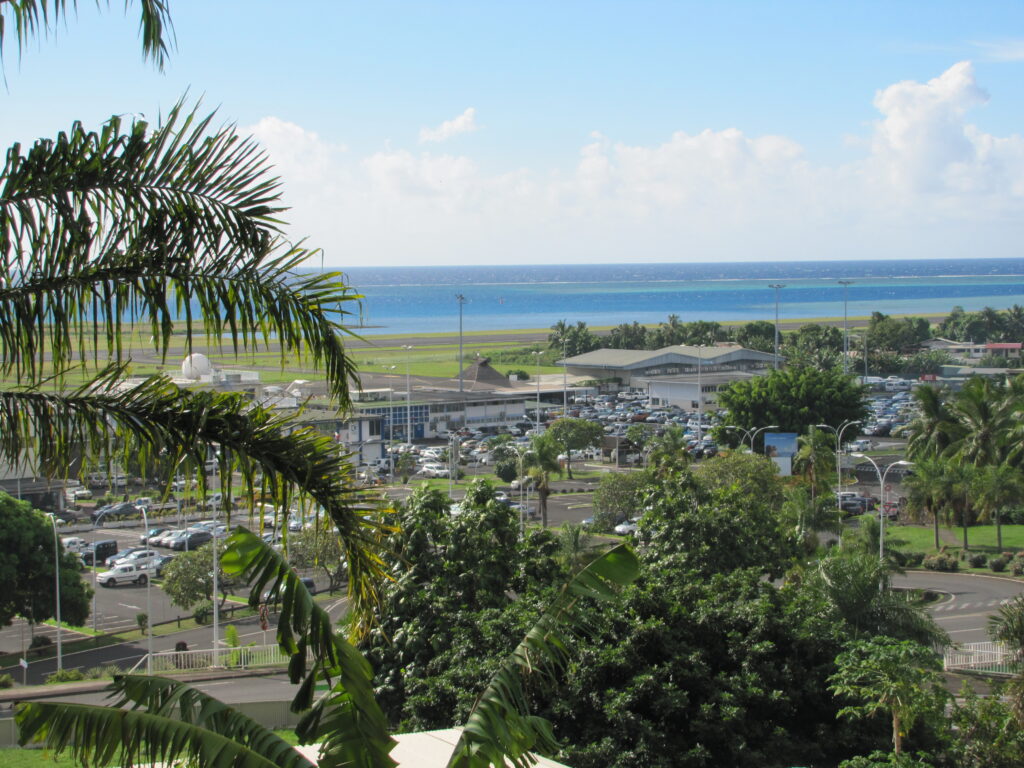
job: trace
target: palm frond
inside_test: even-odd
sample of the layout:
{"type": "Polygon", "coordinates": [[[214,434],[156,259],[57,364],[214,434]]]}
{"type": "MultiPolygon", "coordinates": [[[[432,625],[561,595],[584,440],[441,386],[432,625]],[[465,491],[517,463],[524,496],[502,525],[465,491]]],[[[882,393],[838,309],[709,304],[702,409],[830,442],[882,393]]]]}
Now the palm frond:
{"type": "Polygon", "coordinates": [[[218,444],[243,476],[244,491],[253,497],[255,467],[264,470],[262,493],[280,509],[289,509],[294,495],[299,493],[322,506],[340,536],[350,572],[350,590],[356,615],[366,619],[376,598],[376,586],[385,569],[377,551],[382,533],[378,522],[363,517],[355,508],[364,497],[352,486],[350,459],[338,444],[309,426],[299,426],[287,416],[254,406],[239,393],[182,390],[163,377],[151,377],[133,386],[121,386],[122,367],[113,366],[100,381],[70,393],[47,393],[36,391],[0,391],[0,456],[15,464],[25,453],[35,455],[46,473],[55,476],[67,471],[78,450],[94,456],[109,457],[115,444],[127,454],[136,454],[143,461],[164,452],[201,468],[209,445],[218,444]]]}
{"type": "Polygon", "coordinates": [[[282,753],[267,756],[230,738],[194,724],[147,712],[65,702],[20,702],[15,717],[19,730],[19,744],[25,745],[38,740],[58,754],[68,751],[76,762],[86,765],[129,765],[158,762],[170,764],[181,758],[189,758],[199,765],[223,768],[308,768],[311,764],[293,750],[294,760],[282,753]]]}
{"type": "Polygon", "coordinates": [[[185,346],[190,349],[195,326],[219,346],[225,335],[233,352],[278,343],[282,357],[296,353],[324,369],[333,392],[346,404],[348,382],[355,372],[342,347],[348,303],[359,299],[339,273],[300,275],[295,270],[316,253],[284,243],[279,234],[279,182],[269,174],[265,155],[252,140],[239,137],[231,126],[212,131],[213,114],[203,117],[179,102],[156,129],[140,120],[125,128],[115,115],[95,134],[78,124],[54,141],[39,141],[24,155],[17,144],[9,150],[0,181],[0,267],[7,279],[0,286],[0,367],[37,380],[48,358],[64,364],[74,358],[122,357],[121,332],[138,324],[149,329],[156,352],[166,356],[177,320],[185,326],[185,346]]]}
{"type": "Polygon", "coordinates": [[[639,561],[627,545],[619,545],[591,562],[563,586],[559,595],[495,674],[487,687],[474,704],[449,763],[449,768],[482,768],[507,765],[506,759],[518,768],[532,765],[536,762],[531,753],[535,751],[553,752],[557,747],[550,724],[542,718],[529,714],[526,686],[527,679],[539,685],[549,684],[567,665],[575,637],[588,629],[576,606],[581,597],[607,601],[617,594],[617,588],[631,583],[639,573],[639,561]]]}
{"type": "Polygon", "coordinates": [[[225,572],[246,579],[250,585],[249,604],[255,608],[267,592],[281,597],[277,631],[278,645],[291,657],[288,669],[291,682],[301,684],[292,704],[293,712],[306,712],[295,732],[304,743],[323,741],[319,765],[324,768],[347,765],[389,766],[394,764],[388,754],[395,744],[389,734],[386,720],[376,701],[372,684],[373,674],[368,662],[349,642],[333,633],[331,618],[315,602],[285,558],[250,531],[240,528],[228,539],[228,546],[220,562],[225,572]],[[318,679],[334,680],[331,690],[313,704],[313,688],[318,679]]]}
{"type": "Polygon", "coordinates": [[[113,700],[111,706],[120,709],[129,704],[152,715],[173,718],[217,733],[267,758],[282,768],[313,768],[313,764],[292,748],[290,744],[272,731],[233,708],[183,682],[157,676],[125,675],[116,677],[108,689],[113,700]]]}
{"type": "MultiPolygon", "coordinates": [[[[77,8],[77,0],[4,0],[0,5],[0,55],[2,53],[10,16],[13,16],[14,34],[20,51],[32,39],[55,31],[59,22],[65,19],[69,10],[77,8]]],[[[166,0],[141,0],[140,27],[144,56],[153,60],[161,70],[164,66],[168,55],[168,37],[173,43],[173,30],[166,0]]]]}

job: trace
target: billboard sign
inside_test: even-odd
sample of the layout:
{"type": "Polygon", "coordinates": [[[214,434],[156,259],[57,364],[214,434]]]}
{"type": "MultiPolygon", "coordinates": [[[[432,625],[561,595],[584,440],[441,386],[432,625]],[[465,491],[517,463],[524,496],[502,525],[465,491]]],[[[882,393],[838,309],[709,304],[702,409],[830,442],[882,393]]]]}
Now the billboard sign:
{"type": "Polygon", "coordinates": [[[772,459],[778,467],[780,476],[789,477],[792,473],[792,459],[797,450],[797,433],[766,433],[764,437],[765,455],[772,459]]]}

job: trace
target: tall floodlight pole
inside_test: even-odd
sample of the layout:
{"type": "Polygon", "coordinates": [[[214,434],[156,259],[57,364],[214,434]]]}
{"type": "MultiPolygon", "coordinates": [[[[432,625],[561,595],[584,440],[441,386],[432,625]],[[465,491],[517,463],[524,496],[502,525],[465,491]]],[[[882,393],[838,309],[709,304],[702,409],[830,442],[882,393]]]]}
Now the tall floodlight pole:
{"type": "Polygon", "coordinates": [[[698,426],[697,433],[699,442],[703,437],[703,425],[702,420],[703,410],[702,381],[702,352],[705,345],[696,345],[697,353],[697,376],[698,422],[698,426]]]}
{"type": "Polygon", "coordinates": [[[775,290],[775,319],[774,342],[774,369],[777,370],[779,365],[779,311],[780,289],[786,287],[785,284],[771,284],[767,286],[775,290]]]}
{"type": "MultiPolygon", "coordinates": [[[[152,675],[153,645],[153,639],[152,630],[153,622],[151,592],[151,584],[152,578],[151,574],[146,574],[146,599],[147,619],[146,623],[147,641],[147,658],[146,669],[147,675],[152,675]]],[[[144,529],[147,534],[146,545],[152,551],[149,541],[149,531],[147,510],[145,506],[141,506],[141,512],[144,523],[144,529]]]]}
{"type": "Polygon", "coordinates": [[[459,392],[463,393],[463,307],[466,302],[464,295],[460,293],[455,295],[459,310],[459,392]]]}
{"type": "MultiPolygon", "coordinates": [[[[841,470],[842,436],[844,431],[849,427],[862,424],[861,420],[849,420],[841,423],[838,428],[825,424],[818,424],[814,426],[817,428],[830,430],[835,434],[836,440],[835,454],[837,477],[835,493],[837,508],[841,517],[842,511],[840,507],[841,479],[841,470]]],[[[840,544],[841,542],[841,530],[840,532],[840,544]]]]}
{"type": "Polygon", "coordinates": [[[536,375],[536,427],[536,431],[539,436],[540,432],[540,372],[541,352],[536,349],[533,353],[536,357],[537,370],[536,375]]]}
{"type": "Polygon", "coordinates": [[[843,359],[843,370],[844,374],[848,374],[849,360],[849,342],[848,319],[848,286],[854,282],[846,279],[838,280],[838,283],[843,286],[844,320],[844,336],[843,359]]]}
{"type": "Polygon", "coordinates": [[[563,355],[562,363],[563,369],[563,417],[568,417],[567,381],[566,347],[566,339],[564,334],[562,339],[563,355]]]}
{"type": "Polygon", "coordinates": [[[411,404],[410,367],[410,360],[411,350],[413,349],[412,345],[402,345],[402,349],[406,351],[406,393],[407,415],[407,429],[406,442],[410,447],[412,444],[412,427],[411,404]]]}
{"type": "Polygon", "coordinates": [[[62,627],[61,610],[60,587],[60,548],[55,515],[50,514],[54,537],[55,567],[55,589],[57,633],[57,671],[63,670],[62,661],[62,627]]]}
{"type": "MultiPolygon", "coordinates": [[[[879,524],[879,554],[880,568],[884,568],[885,510],[885,480],[890,470],[896,466],[911,466],[912,462],[901,460],[893,462],[886,466],[884,472],[872,458],[862,453],[851,453],[851,456],[868,460],[872,465],[878,477],[880,489],[879,524]]],[[[884,590],[884,572],[880,577],[880,591],[884,590]]]]}
{"type": "MultiPolygon", "coordinates": [[[[394,483],[394,417],[393,396],[394,390],[393,386],[389,386],[388,438],[389,446],[388,450],[389,462],[389,476],[390,482],[394,483]]],[[[386,367],[393,372],[396,366],[392,365],[386,367]]]]}

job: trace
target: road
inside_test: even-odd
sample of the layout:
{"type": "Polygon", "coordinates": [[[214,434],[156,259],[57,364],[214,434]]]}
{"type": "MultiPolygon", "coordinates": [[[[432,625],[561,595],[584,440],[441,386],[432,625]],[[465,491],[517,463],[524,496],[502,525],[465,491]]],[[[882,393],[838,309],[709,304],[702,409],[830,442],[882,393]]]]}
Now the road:
{"type": "Polygon", "coordinates": [[[937,591],[945,594],[949,597],[933,605],[929,610],[937,622],[950,636],[955,643],[985,642],[989,640],[986,628],[988,617],[996,612],[1000,606],[1012,600],[1024,591],[1024,583],[1004,578],[964,574],[937,573],[921,571],[893,577],[894,586],[937,591]]]}

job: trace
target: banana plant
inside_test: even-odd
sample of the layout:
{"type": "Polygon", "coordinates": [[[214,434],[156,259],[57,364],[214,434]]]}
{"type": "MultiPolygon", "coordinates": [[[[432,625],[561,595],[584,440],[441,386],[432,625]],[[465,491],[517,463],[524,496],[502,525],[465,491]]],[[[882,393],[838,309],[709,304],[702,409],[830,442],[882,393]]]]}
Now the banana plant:
{"type": "MultiPolygon", "coordinates": [[[[262,725],[185,683],[161,677],[129,675],[117,677],[109,689],[112,704],[105,706],[39,701],[19,703],[16,715],[21,745],[39,740],[57,753],[67,752],[82,765],[134,764],[158,761],[169,764],[182,760],[219,768],[311,768],[314,764],[262,725]]],[[[389,754],[395,743],[373,695],[372,673],[366,661],[346,639],[333,633],[329,616],[318,606],[281,555],[248,530],[238,529],[231,537],[223,561],[224,571],[250,579],[250,605],[256,605],[267,590],[282,597],[277,642],[290,657],[289,676],[298,687],[291,708],[302,715],[295,731],[301,744],[320,743],[317,765],[323,768],[354,766],[385,768],[396,765],[389,754]],[[324,679],[331,688],[314,701],[314,685],[324,679]]],[[[557,597],[498,671],[477,699],[450,760],[450,768],[483,768],[487,766],[534,765],[534,751],[551,752],[558,748],[549,722],[531,713],[525,686],[536,692],[553,683],[570,659],[574,641],[588,630],[578,603],[584,599],[609,600],[640,571],[637,557],[622,544],[592,561],[561,587],[557,597]]]]}

